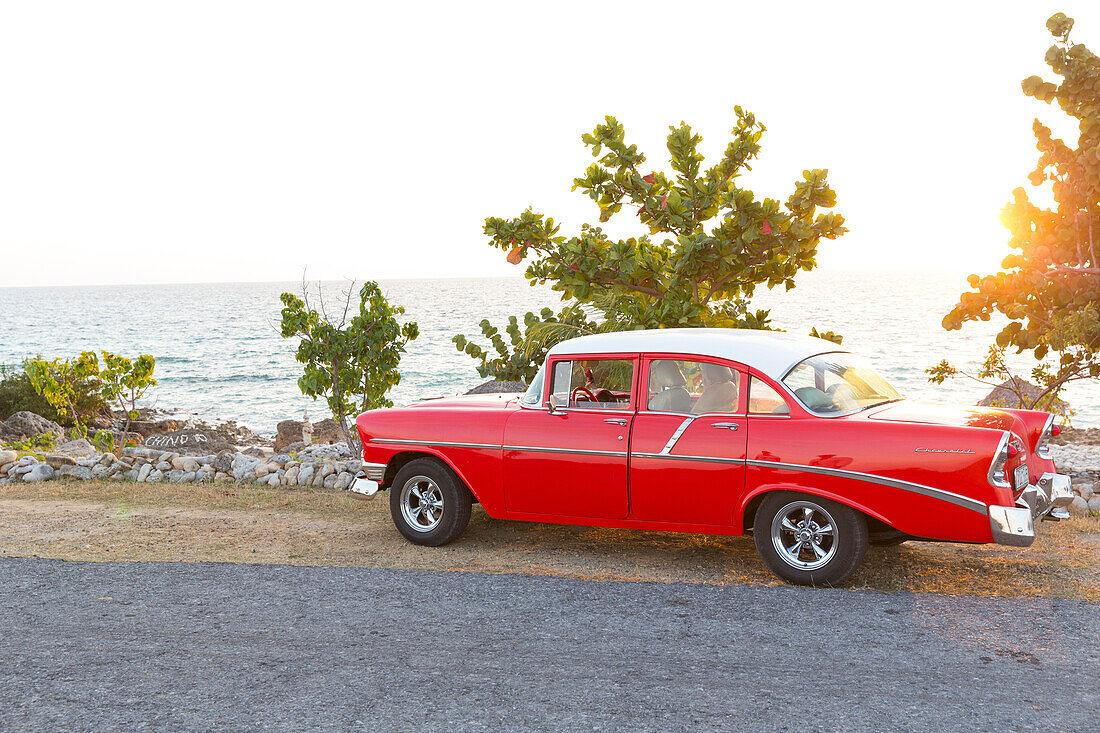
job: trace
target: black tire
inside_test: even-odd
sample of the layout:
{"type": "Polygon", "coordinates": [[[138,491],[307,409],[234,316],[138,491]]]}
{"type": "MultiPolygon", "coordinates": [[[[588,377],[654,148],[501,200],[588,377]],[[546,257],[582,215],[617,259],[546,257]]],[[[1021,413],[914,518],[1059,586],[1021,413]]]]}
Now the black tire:
{"type": "Polygon", "coordinates": [[[866,520],[862,514],[837,502],[806,494],[782,491],[768,494],[760,504],[755,515],[753,534],[758,553],[765,564],[775,575],[792,584],[825,587],[837,586],[849,578],[862,562],[869,544],[866,520]],[[787,530],[782,520],[785,516],[795,531],[787,530]],[[773,533],[773,526],[777,529],[778,541],[773,533]],[[782,553],[776,543],[784,546],[782,553]]]}
{"type": "Polygon", "coordinates": [[[467,527],[471,514],[472,496],[469,490],[446,465],[436,459],[424,458],[411,461],[398,472],[389,490],[391,515],[397,529],[406,539],[415,544],[427,546],[441,546],[456,540],[467,527]]]}

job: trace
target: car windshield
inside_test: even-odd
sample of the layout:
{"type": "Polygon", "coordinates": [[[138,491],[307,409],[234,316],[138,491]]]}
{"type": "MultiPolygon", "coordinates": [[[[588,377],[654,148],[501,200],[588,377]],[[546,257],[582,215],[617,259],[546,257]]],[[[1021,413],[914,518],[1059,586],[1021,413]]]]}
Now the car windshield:
{"type": "Polygon", "coordinates": [[[816,414],[848,413],[901,398],[901,394],[857,356],[846,353],[831,353],[812,357],[803,361],[793,368],[783,380],[786,385],[807,409],[816,414]]]}
{"type": "Polygon", "coordinates": [[[546,368],[545,363],[540,369],[523,396],[521,397],[520,402],[525,405],[530,406],[539,406],[542,399],[546,368]]]}

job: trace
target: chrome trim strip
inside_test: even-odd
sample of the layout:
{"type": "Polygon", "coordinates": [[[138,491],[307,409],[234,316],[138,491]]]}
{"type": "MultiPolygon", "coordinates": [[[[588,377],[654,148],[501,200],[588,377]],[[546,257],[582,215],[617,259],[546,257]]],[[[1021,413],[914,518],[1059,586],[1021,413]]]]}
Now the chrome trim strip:
{"type": "Polygon", "coordinates": [[[659,454],[631,452],[630,457],[688,461],[699,462],[721,463],[725,464],[740,465],[745,465],[745,459],[738,459],[714,457],[687,455],[673,455],[665,453],[657,453],[659,454]]]}
{"type": "Polygon", "coordinates": [[[627,457],[627,452],[623,451],[606,451],[583,449],[557,448],[530,446],[503,445],[503,449],[516,451],[566,454],[589,455],[615,457],[627,457]]]}
{"type": "Polygon", "coordinates": [[[999,471],[1004,469],[1008,459],[1006,450],[1008,445],[1011,441],[1011,434],[1007,431],[1003,431],[1001,439],[996,449],[993,460],[988,470],[987,475],[989,483],[994,486],[1000,488],[1013,489],[1012,484],[1003,478],[996,475],[999,471]]]}
{"type": "Polygon", "coordinates": [[[861,472],[799,464],[793,464],[771,461],[763,461],[748,459],[745,464],[759,467],[798,471],[848,478],[891,487],[937,499],[971,510],[984,515],[988,515],[988,506],[983,502],[948,491],[906,481],[861,472]]]}
{"type": "Polygon", "coordinates": [[[666,444],[661,451],[661,454],[668,455],[675,445],[676,443],[686,430],[696,418],[695,416],[690,416],[683,421],[674,432],[666,444]]]}
{"type": "Polygon", "coordinates": [[[377,444],[407,445],[420,446],[455,447],[464,448],[487,449],[501,449],[500,445],[491,444],[469,443],[438,441],[425,441],[375,438],[368,441],[377,444]]]}
{"type": "Polygon", "coordinates": [[[1046,460],[1051,460],[1052,456],[1049,452],[1049,445],[1050,433],[1052,429],[1055,418],[1055,414],[1050,414],[1045,422],[1034,451],[1034,454],[1046,460]]]}

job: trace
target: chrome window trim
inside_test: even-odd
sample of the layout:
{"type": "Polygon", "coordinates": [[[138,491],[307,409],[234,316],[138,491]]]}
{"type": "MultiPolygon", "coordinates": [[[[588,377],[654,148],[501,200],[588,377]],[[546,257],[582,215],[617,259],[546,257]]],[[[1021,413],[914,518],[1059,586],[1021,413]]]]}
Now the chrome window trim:
{"type": "Polygon", "coordinates": [[[594,409],[571,407],[553,407],[548,410],[555,414],[573,412],[577,412],[585,414],[607,414],[619,416],[627,415],[628,417],[632,417],[637,414],[633,409],[627,408],[622,409],[608,408],[592,408],[594,409]]]}
{"type": "Polygon", "coordinates": [[[763,461],[747,459],[745,464],[759,467],[798,471],[849,478],[899,489],[941,500],[976,512],[984,515],[988,514],[988,505],[981,501],[952,492],[912,482],[855,471],[772,461],[763,461]]]}
{"type": "Polygon", "coordinates": [[[1007,489],[1012,489],[1011,482],[995,475],[998,468],[1003,469],[1007,462],[1007,447],[1011,439],[1011,433],[1003,430],[1002,435],[995,452],[994,457],[987,472],[987,477],[990,484],[998,488],[1007,489]]]}
{"type": "Polygon", "coordinates": [[[470,443],[442,441],[409,440],[401,439],[390,439],[372,438],[369,442],[377,444],[398,445],[428,446],[441,447],[452,447],[482,449],[492,449],[497,450],[502,449],[500,445],[492,444],[470,443]]]}

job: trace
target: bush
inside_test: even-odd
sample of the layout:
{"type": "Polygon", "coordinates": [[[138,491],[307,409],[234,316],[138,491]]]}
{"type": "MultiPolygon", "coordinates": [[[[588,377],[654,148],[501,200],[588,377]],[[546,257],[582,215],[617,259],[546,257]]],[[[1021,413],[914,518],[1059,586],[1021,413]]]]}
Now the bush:
{"type": "MultiPolygon", "coordinates": [[[[40,357],[33,360],[27,358],[20,367],[0,364],[0,421],[6,418],[18,411],[30,411],[69,428],[75,424],[74,416],[67,414],[63,415],[42,395],[35,388],[26,368],[30,362],[43,363],[40,357]]],[[[99,393],[99,385],[93,380],[86,380],[77,384],[74,391],[73,406],[76,411],[76,419],[83,423],[95,416],[106,413],[106,405],[99,393]]],[[[48,362],[53,370],[53,362],[48,362]]]]}

